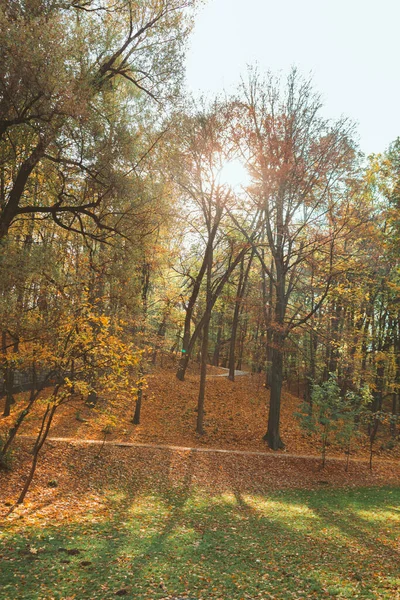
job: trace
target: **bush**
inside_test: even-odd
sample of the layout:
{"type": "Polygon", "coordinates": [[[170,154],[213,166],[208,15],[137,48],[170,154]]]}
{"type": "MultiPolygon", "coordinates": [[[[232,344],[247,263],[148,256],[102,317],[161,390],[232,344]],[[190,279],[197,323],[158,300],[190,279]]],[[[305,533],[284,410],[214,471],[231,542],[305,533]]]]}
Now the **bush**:
{"type": "MultiPolygon", "coordinates": [[[[329,379],[321,384],[312,384],[311,403],[304,402],[300,408],[300,412],[296,414],[304,433],[308,435],[315,435],[319,438],[321,445],[322,467],[325,467],[326,451],[327,447],[334,441],[338,442],[341,446],[346,448],[349,457],[351,441],[358,431],[359,412],[362,404],[362,396],[350,392],[343,397],[335,375],[330,373],[329,379]]],[[[347,460],[346,470],[348,465],[347,460]]]]}

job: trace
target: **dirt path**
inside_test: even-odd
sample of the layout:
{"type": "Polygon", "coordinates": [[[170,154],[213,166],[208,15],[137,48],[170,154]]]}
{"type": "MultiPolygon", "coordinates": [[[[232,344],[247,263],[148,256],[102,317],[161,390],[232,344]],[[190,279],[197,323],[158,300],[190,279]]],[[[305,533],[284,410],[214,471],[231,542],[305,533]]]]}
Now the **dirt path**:
{"type": "MultiPolygon", "coordinates": [[[[319,456],[231,449],[209,448],[115,441],[104,442],[100,440],[54,437],[49,437],[43,449],[29,495],[28,512],[46,514],[48,518],[58,518],[64,512],[77,514],[89,510],[93,500],[102,502],[104,490],[126,489],[130,494],[163,493],[167,490],[176,490],[189,495],[191,488],[214,494],[229,493],[240,499],[240,495],[245,493],[268,495],[272,490],[295,489],[317,489],[323,486],[338,488],[347,487],[400,486],[400,461],[375,460],[371,472],[367,459],[352,458],[346,471],[344,458],[328,456],[324,470],[319,456]]],[[[33,437],[26,436],[18,447],[15,456],[15,467],[11,472],[0,471],[0,487],[3,500],[0,504],[0,519],[8,514],[10,507],[23,487],[32,459],[31,450],[33,437]]]]}
{"type": "MultiPolygon", "coordinates": [[[[219,368],[224,370],[224,372],[222,373],[208,375],[207,378],[222,377],[228,377],[229,375],[229,368],[220,367],[219,368]]],[[[239,370],[235,370],[234,373],[234,377],[239,376],[250,375],[250,372],[246,371],[239,370]]]]}
{"type": "MultiPolygon", "coordinates": [[[[310,460],[321,461],[321,455],[301,454],[295,454],[284,452],[269,452],[253,451],[233,449],[225,449],[205,447],[191,447],[161,444],[133,442],[115,441],[107,441],[91,439],[82,439],[67,437],[50,437],[45,441],[56,443],[67,443],[73,445],[91,445],[133,448],[145,448],[169,451],[198,453],[231,455],[264,457],[276,459],[305,460],[310,460]]],[[[399,465],[399,460],[381,459],[375,459],[373,464],[394,464],[399,465]]],[[[364,458],[355,457],[350,459],[350,463],[358,463],[369,464],[369,458],[364,458]]],[[[327,461],[342,462],[347,461],[347,457],[327,456],[327,461]]],[[[18,437],[28,440],[36,440],[35,436],[22,435],[18,437]]]]}

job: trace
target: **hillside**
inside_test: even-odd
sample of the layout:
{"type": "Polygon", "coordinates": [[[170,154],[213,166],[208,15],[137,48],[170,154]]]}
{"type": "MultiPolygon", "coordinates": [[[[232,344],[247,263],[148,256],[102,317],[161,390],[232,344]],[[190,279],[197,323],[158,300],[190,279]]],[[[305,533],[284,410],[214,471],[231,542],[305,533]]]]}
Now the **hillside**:
{"type": "MultiPolygon", "coordinates": [[[[100,397],[96,407],[90,409],[83,401],[75,400],[60,408],[54,419],[50,435],[54,437],[61,437],[158,444],[191,447],[202,447],[270,452],[263,438],[267,423],[269,392],[263,385],[264,375],[250,374],[236,377],[235,383],[222,376],[223,370],[211,368],[207,383],[206,400],[205,436],[195,434],[196,411],[198,387],[198,377],[195,366],[184,382],[177,381],[174,369],[157,369],[147,377],[148,381],[143,400],[141,424],[137,426],[131,423],[135,403],[130,398],[118,399],[100,397]]],[[[295,415],[302,400],[285,390],[282,399],[281,425],[282,437],[286,446],[282,453],[305,455],[319,455],[319,441],[303,435],[295,415]]],[[[399,444],[392,444],[386,430],[382,429],[377,438],[374,448],[374,456],[387,459],[397,458],[400,454],[399,444]]],[[[363,434],[351,450],[351,457],[369,458],[369,446],[367,436],[363,434]]],[[[36,433],[38,425],[38,414],[29,417],[21,430],[21,434],[32,435],[36,433]]],[[[21,396],[14,410],[14,417],[0,421],[3,433],[10,426],[19,408],[23,406],[21,396]]],[[[345,456],[344,450],[333,445],[328,448],[327,456],[345,456]]]]}

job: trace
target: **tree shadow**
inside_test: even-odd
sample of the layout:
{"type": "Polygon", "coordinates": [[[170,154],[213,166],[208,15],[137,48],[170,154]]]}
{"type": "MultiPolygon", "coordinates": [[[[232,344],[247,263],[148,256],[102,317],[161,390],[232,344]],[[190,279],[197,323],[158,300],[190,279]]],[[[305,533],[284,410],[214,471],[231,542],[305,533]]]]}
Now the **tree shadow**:
{"type": "MultiPolygon", "coordinates": [[[[196,452],[185,457],[186,469],[180,485],[171,485],[169,472],[147,491],[119,491],[118,480],[108,501],[109,510],[101,521],[67,522],[41,528],[34,525],[8,538],[8,550],[2,550],[3,557],[11,557],[9,576],[0,576],[6,586],[25,576],[25,588],[8,597],[20,600],[36,598],[38,578],[49,585],[41,590],[42,597],[52,597],[58,580],[63,581],[62,593],[66,596],[75,593],[80,599],[113,598],[118,590],[125,590],[127,599],[156,598],[189,594],[191,598],[212,596],[214,587],[227,598],[237,599],[243,597],[243,589],[257,590],[261,594],[284,598],[299,588],[313,597],[320,597],[326,584],[327,570],[334,581],[342,581],[356,594],[358,582],[352,579],[343,554],[346,540],[351,540],[358,552],[365,546],[368,527],[364,520],[352,522],[354,497],[345,492],[342,498],[328,491],[300,493],[293,492],[262,494],[246,498],[238,487],[232,487],[228,495],[222,496],[197,490],[193,478],[196,468],[196,452]],[[322,530],[332,527],[342,529],[340,539],[320,535],[322,530]],[[316,518],[308,521],[300,511],[292,510],[293,506],[298,508],[307,507],[316,518]],[[143,503],[143,511],[131,512],[132,506],[140,509],[143,503]]],[[[376,560],[371,539],[367,539],[368,553],[371,568],[375,568],[376,560]]],[[[385,567],[392,573],[399,557],[385,556],[385,567]]],[[[362,570],[364,557],[354,555],[354,569],[362,570]]],[[[363,504],[372,509],[384,495],[363,504]]]]}
{"type": "Polygon", "coordinates": [[[379,522],[372,521],[363,517],[358,514],[357,505],[362,503],[362,510],[369,510],[382,509],[390,503],[386,488],[377,488],[370,492],[361,488],[354,491],[326,490],[323,497],[317,492],[306,492],[299,496],[291,495],[292,502],[300,504],[305,502],[310,510],[323,522],[325,527],[339,530],[344,537],[352,542],[356,541],[368,554],[373,562],[378,553],[395,566],[399,564],[400,552],[393,547],[387,548],[379,539],[382,526],[379,522]]]}
{"type": "MultiPolygon", "coordinates": [[[[217,587],[219,596],[235,599],[243,597],[243,590],[250,589],[277,598],[303,588],[308,594],[321,594],[329,573],[333,580],[343,580],[356,595],[358,582],[351,579],[350,570],[363,570],[365,560],[370,571],[375,567],[380,553],[388,576],[395,576],[399,552],[386,549],[381,553],[377,540],[380,524],[371,523],[359,511],[386,507],[395,501],[385,490],[274,491],[267,491],[268,478],[246,483],[237,468],[239,460],[234,457],[206,456],[196,451],[177,452],[150,448],[136,449],[129,463],[123,449],[105,447],[100,459],[94,459],[97,448],[85,448],[85,461],[78,446],[69,450],[65,465],[60,465],[59,494],[71,489],[69,516],[64,522],[55,520],[53,525],[27,524],[16,534],[10,526],[4,539],[8,549],[2,556],[10,556],[9,575],[0,576],[10,585],[23,574],[27,583],[9,599],[37,598],[37,581],[40,576],[50,583],[40,597],[53,597],[57,578],[65,581],[64,597],[75,593],[79,598],[112,598],[119,589],[126,589],[128,598],[154,598],[190,593],[190,597],[199,597],[200,581],[202,597],[213,596],[213,587],[217,587]],[[207,476],[218,482],[217,490],[203,487],[207,476]],[[91,494],[99,494],[99,507],[91,506],[91,494]],[[81,551],[76,555],[67,555],[60,548],[81,551]],[[323,529],[335,532],[331,537],[323,533],[323,529]],[[203,478],[198,479],[200,469],[205,469],[203,478]],[[301,513],[305,506],[311,515],[301,513]],[[39,549],[37,555],[28,549],[39,549]],[[19,546],[25,554],[19,556],[19,546]]],[[[36,506],[41,511],[51,504],[51,499],[36,506]]],[[[30,508],[26,515],[34,516],[30,508]]]]}

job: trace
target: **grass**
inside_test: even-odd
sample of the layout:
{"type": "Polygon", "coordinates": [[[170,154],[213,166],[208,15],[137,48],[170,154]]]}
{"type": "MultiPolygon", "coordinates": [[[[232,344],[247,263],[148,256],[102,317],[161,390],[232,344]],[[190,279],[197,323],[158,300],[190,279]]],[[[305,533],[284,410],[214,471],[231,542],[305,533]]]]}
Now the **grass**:
{"type": "Polygon", "coordinates": [[[172,488],[134,497],[122,491],[112,490],[105,491],[101,506],[95,504],[85,516],[74,519],[73,506],[69,507],[71,518],[48,524],[38,514],[31,519],[16,519],[8,523],[0,535],[0,597],[4,600],[38,600],[107,599],[122,596],[135,600],[165,598],[222,599],[275,598],[280,600],[307,598],[383,598],[393,600],[399,598],[400,580],[399,574],[400,488],[274,492],[268,495],[243,495],[236,493],[210,496],[200,492],[172,488]]]}

